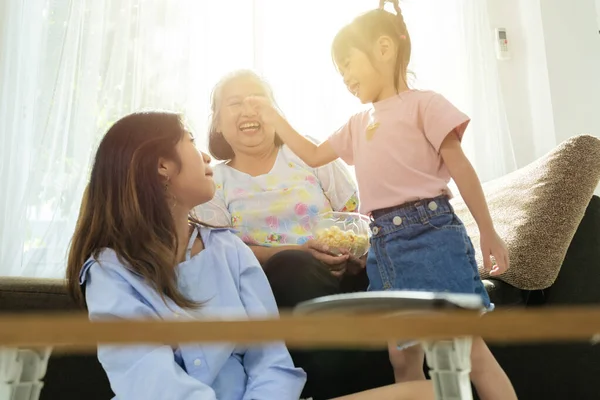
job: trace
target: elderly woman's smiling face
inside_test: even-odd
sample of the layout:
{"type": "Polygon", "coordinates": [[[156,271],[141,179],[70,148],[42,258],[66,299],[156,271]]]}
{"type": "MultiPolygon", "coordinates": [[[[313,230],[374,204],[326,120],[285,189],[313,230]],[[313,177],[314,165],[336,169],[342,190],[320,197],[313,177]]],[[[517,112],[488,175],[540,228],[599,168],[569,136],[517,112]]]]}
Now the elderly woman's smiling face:
{"type": "Polygon", "coordinates": [[[250,76],[240,76],[226,83],[222,88],[219,96],[218,105],[217,127],[234,151],[251,151],[273,146],[275,135],[273,127],[264,125],[255,110],[243,100],[249,96],[264,96],[272,100],[271,95],[266,89],[264,84],[259,80],[250,76]]]}

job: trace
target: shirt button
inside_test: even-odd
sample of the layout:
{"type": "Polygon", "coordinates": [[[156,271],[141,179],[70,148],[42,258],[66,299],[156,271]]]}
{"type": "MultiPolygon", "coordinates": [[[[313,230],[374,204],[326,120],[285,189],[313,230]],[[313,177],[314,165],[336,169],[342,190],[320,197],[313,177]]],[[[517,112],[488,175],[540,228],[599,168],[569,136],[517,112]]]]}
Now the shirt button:
{"type": "Polygon", "coordinates": [[[377,235],[379,231],[379,228],[376,226],[372,228],[372,233],[375,235],[377,235]]]}
{"type": "Polygon", "coordinates": [[[200,366],[202,365],[202,361],[199,359],[195,359],[194,361],[194,365],[199,367],[200,366]]]}
{"type": "Polygon", "coordinates": [[[394,225],[398,226],[401,225],[403,220],[402,219],[400,216],[395,216],[392,221],[394,225]]]}
{"type": "Polygon", "coordinates": [[[428,208],[432,211],[433,211],[437,210],[438,206],[436,202],[435,201],[431,201],[428,205],[428,208]]]}

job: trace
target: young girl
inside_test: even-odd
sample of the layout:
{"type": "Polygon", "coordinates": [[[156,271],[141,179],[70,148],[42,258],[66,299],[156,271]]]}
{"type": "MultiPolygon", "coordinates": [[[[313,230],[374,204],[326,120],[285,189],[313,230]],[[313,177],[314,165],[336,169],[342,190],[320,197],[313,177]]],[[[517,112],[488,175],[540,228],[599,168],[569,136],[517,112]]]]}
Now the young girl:
{"type": "MultiPolygon", "coordinates": [[[[70,295],[87,307],[91,320],[110,318],[181,320],[199,318],[233,318],[277,316],[277,307],[264,272],[250,249],[229,230],[207,228],[188,215],[194,207],[210,200],[215,191],[209,157],[196,149],[193,137],[186,131],[178,114],[151,112],[128,115],[114,124],[103,138],[96,155],[89,183],[82,204],[68,259],[67,275],[70,295]]],[[[245,347],[229,343],[224,344],[99,346],[98,356],[108,376],[117,399],[138,400],[217,400],[298,400],[306,379],[305,373],[294,366],[285,345],[280,342],[261,346],[245,347]]],[[[398,385],[351,396],[347,399],[433,399],[433,386],[419,383],[410,385],[398,385]]]]}
{"type": "MultiPolygon", "coordinates": [[[[462,151],[460,141],[470,119],[440,95],[429,91],[408,90],[406,78],[411,51],[411,42],[398,2],[394,1],[395,15],[384,10],[382,0],[379,8],[359,16],[336,35],[332,47],[333,58],[348,90],[364,104],[372,102],[372,107],[351,117],[350,121],[319,146],[296,132],[266,99],[254,96],[245,100],[257,109],[264,123],[272,124],[281,139],[310,166],[315,167],[326,164],[340,157],[355,168],[361,203],[360,211],[371,216],[372,243],[367,262],[370,290],[404,289],[479,294],[486,306],[490,307],[490,300],[479,277],[472,244],[462,223],[455,214],[449,202],[451,195],[447,182],[453,178],[479,227],[485,268],[493,275],[503,274],[510,267],[506,245],[495,231],[477,175],[462,151]]],[[[511,383],[482,340],[476,338],[473,342],[471,378],[482,400],[516,398],[511,383]]],[[[401,351],[390,345],[390,354],[397,382],[424,379],[422,367],[424,354],[419,345],[401,351]]]]}

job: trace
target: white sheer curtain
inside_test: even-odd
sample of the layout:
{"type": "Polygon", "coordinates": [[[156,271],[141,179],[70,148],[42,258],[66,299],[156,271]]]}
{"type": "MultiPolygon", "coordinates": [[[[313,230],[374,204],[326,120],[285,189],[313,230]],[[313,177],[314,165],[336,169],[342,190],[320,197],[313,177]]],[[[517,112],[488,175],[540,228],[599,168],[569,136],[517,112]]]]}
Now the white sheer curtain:
{"type": "Polygon", "coordinates": [[[517,168],[501,91],[493,38],[493,31],[490,26],[487,1],[454,0],[407,0],[405,5],[407,24],[413,40],[413,56],[411,68],[415,75],[415,87],[431,89],[441,93],[472,118],[464,139],[463,146],[482,180],[486,181],[505,174],[517,168]]]}
{"type": "MultiPolygon", "coordinates": [[[[0,195],[0,275],[59,277],[63,275],[67,248],[77,215],[80,199],[89,171],[90,160],[98,140],[111,123],[129,112],[146,108],[164,108],[183,111],[203,143],[208,119],[210,87],[227,71],[238,68],[254,68],[265,75],[274,86],[276,97],[286,115],[301,132],[323,139],[362,106],[347,93],[333,67],[329,47],[336,30],[355,15],[376,6],[378,1],[354,0],[336,1],[308,0],[300,3],[277,0],[4,0],[0,6],[0,176],[3,191],[0,195]]],[[[403,5],[413,40],[415,86],[440,91],[474,118],[464,146],[484,180],[515,169],[499,86],[485,1],[435,0],[406,0],[403,5]]]]}

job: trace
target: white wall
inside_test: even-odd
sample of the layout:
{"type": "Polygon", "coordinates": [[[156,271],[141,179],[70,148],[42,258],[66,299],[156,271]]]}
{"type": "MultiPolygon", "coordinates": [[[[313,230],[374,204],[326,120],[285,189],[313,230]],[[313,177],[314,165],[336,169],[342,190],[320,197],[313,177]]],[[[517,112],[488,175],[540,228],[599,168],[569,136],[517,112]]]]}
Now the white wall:
{"type": "Polygon", "coordinates": [[[488,0],[492,27],[506,27],[511,55],[511,60],[498,61],[498,65],[509,123],[515,149],[515,154],[519,168],[523,166],[546,153],[557,144],[553,139],[554,125],[553,110],[551,101],[546,52],[540,5],[540,0],[488,0]]]}
{"type": "Polygon", "coordinates": [[[600,37],[600,0],[579,0],[575,1],[553,0],[488,0],[492,27],[507,27],[512,60],[498,61],[508,114],[515,142],[521,144],[518,156],[518,162],[527,161],[528,154],[535,158],[570,136],[582,133],[588,133],[600,136],[600,37]],[[555,140],[548,139],[548,134],[553,131],[555,140]]]}
{"type": "Polygon", "coordinates": [[[551,149],[557,144],[574,135],[588,133],[600,137],[600,0],[488,0],[491,23],[493,27],[506,27],[512,58],[506,61],[498,61],[503,93],[518,164],[522,166],[534,160],[551,149]]]}
{"type": "Polygon", "coordinates": [[[588,133],[600,137],[600,39],[595,0],[566,1],[562,0],[541,0],[541,7],[552,100],[557,141],[562,141],[575,134],[588,133]]]}

